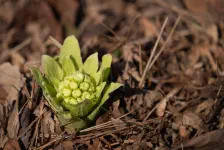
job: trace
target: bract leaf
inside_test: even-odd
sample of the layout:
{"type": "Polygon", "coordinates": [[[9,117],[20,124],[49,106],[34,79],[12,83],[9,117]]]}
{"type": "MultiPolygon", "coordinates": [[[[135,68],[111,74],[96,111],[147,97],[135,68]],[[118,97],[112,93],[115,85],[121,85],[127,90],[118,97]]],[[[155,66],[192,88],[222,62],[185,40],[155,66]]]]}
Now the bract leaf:
{"type": "Polygon", "coordinates": [[[102,59],[101,68],[99,69],[110,68],[111,67],[112,59],[112,58],[111,54],[107,54],[103,56],[102,59]]]}
{"type": "Polygon", "coordinates": [[[90,74],[91,75],[95,74],[97,72],[98,68],[98,53],[97,52],[93,54],[88,57],[85,62],[83,68],[85,72],[90,74]]]}
{"type": "Polygon", "coordinates": [[[35,67],[30,67],[31,70],[34,77],[36,81],[40,86],[43,90],[44,92],[51,96],[57,95],[56,94],[56,92],[54,88],[44,76],[43,77],[39,69],[35,67]]]}
{"type": "Polygon", "coordinates": [[[112,60],[112,56],[109,54],[107,54],[102,57],[102,61],[101,65],[100,70],[103,70],[103,81],[107,81],[110,71],[112,60]]]}
{"type": "Polygon", "coordinates": [[[88,120],[86,119],[77,118],[77,117],[71,119],[67,119],[65,118],[63,113],[61,113],[59,114],[58,112],[57,116],[61,123],[61,125],[65,127],[68,131],[68,132],[73,133],[75,132],[73,131],[79,131],[81,129],[86,128],[89,124],[88,120]]]}
{"type": "Polygon", "coordinates": [[[51,77],[49,78],[51,79],[47,79],[51,81],[56,90],[58,89],[60,82],[58,79],[51,77]]]}
{"type": "Polygon", "coordinates": [[[76,105],[69,104],[63,101],[62,104],[64,107],[70,111],[73,117],[83,117],[87,116],[91,111],[92,113],[92,109],[95,103],[94,103],[90,100],[86,100],[76,105]]]}
{"type": "Polygon", "coordinates": [[[45,97],[51,107],[55,112],[62,111],[62,108],[57,104],[57,100],[55,96],[56,94],[56,92],[54,88],[44,76],[43,77],[39,69],[35,67],[31,66],[30,69],[34,77],[34,78],[38,84],[39,84],[43,91],[45,97]]]}
{"type": "Polygon", "coordinates": [[[82,60],[80,49],[78,41],[74,35],[70,35],[72,36],[67,37],[64,42],[60,52],[60,56],[59,59],[61,63],[64,58],[64,57],[68,56],[70,57],[71,55],[74,59],[77,65],[78,69],[82,68],[83,65],[82,60]]]}
{"type": "Polygon", "coordinates": [[[62,68],[64,72],[65,76],[64,74],[65,77],[72,74],[76,71],[75,67],[71,59],[71,57],[67,56],[66,55],[62,61],[62,68]]]}
{"type": "Polygon", "coordinates": [[[100,69],[98,72],[92,75],[95,80],[96,84],[97,85],[101,84],[103,80],[103,73],[100,69]]]}
{"type": "Polygon", "coordinates": [[[44,70],[45,73],[48,77],[52,77],[57,79],[61,81],[63,77],[63,72],[58,63],[51,57],[47,55],[43,55],[42,58],[42,63],[44,70]]]}
{"type": "Polygon", "coordinates": [[[91,120],[93,120],[96,116],[102,106],[106,101],[107,99],[108,101],[109,95],[109,94],[119,88],[121,85],[120,83],[114,83],[112,82],[108,87],[105,92],[102,98],[100,104],[96,107],[98,108],[94,109],[94,111],[87,117],[91,120]]]}
{"type": "Polygon", "coordinates": [[[100,97],[103,90],[105,88],[106,82],[102,82],[97,88],[96,93],[96,97],[98,98],[102,98],[100,97]]]}

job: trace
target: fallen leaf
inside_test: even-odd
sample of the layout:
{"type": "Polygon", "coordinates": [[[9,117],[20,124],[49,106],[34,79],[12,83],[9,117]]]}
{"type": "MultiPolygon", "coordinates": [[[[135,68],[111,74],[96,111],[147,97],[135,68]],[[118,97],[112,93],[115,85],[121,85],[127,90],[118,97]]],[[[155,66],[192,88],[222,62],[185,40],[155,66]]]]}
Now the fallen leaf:
{"type": "Polygon", "coordinates": [[[8,120],[7,133],[8,131],[8,137],[12,139],[17,138],[17,136],[19,129],[20,124],[19,121],[18,105],[18,102],[16,102],[14,106],[13,110],[8,120]]]}
{"type": "Polygon", "coordinates": [[[118,130],[123,128],[126,127],[126,123],[120,119],[118,118],[116,118],[116,119],[112,117],[111,120],[116,129],[118,130]]]}
{"type": "Polygon", "coordinates": [[[167,99],[165,98],[166,99],[162,99],[157,106],[156,111],[156,113],[158,117],[162,117],[164,115],[167,104],[167,99]]]}
{"type": "Polygon", "coordinates": [[[176,146],[178,147],[171,149],[174,150],[207,150],[223,150],[224,148],[224,129],[219,129],[221,130],[215,130],[199,136],[195,138],[181,144],[181,146],[176,146]]]}
{"type": "Polygon", "coordinates": [[[164,115],[167,104],[167,103],[171,97],[175,96],[179,91],[181,88],[177,87],[179,88],[175,88],[166,95],[166,97],[161,100],[157,105],[156,112],[157,116],[162,117],[164,115]]]}
{"type": "Polygon", "coordinates": [[[209,114],[210,113],[214,103],[214,100],[213,99],[209,99],[203,102],[198,105],[195,111],[195,113],[199,114],[199,113],[203,112],[203,113],[205,116],[209,114]]]}
{"type": "Polygon", "coordinates": [[[8,105],[6,104],[12,105],[12,102],[18,99],[19,92],[23,84],[23,76],[20,74],[19,69],[17,66],[13,66],[9,63],[5,63],[0,66],[0,104],[3,104],[8,105]]]}
{"type": "Polygon", "coordinates": [[[145,17],[141,17],[139,21],[140,24],[144,31],[146,37],[154,37],[158,35],[158,31],[155,24],[153,24],[155,23],[145,17]]]}
{"type": "Polygon", "coordinates": [[[6,144],[3,150],[21,150],[20,146],[17,140],[9,140],[6,144]]]}
{"type": "Polygon", "coordinates": [[[204,13],[208,11],[207,2],[209,0],[184,0],[184,2],[187,8],[191,11],[198,13],[204,13]]]}
{"type": "Polygon", "coordinates": [[[64,149],[69,150],[73,150],[74,149],[73,145],[74,147],[74,143],[72,141],[68,140],[64,141],[61,142],[61,143],[64,149]]]}
{"type": "Polygon", "coordinates": [[[44,116],[42,123],[42,127],[43,129],[42,132],[43,130],[43,135],[52,135],[50,134],[55,133],[55,123],[51,116],[51,112],[49,111],[45,113],[44,116]]]}
{"type": "Polygon", "coordinates": [[[112,106],[113,104],[113,109],[112,114],[115,118],[120,117],[122,114],[119,109],[120,101],[121,100],[118,100],[114,102],[113,102],[112,106]]]}
{"type": "Polygon", "coordinates": [[[144,101],[146,105],[146,107],[151,108],[152,108],[153,103],[158,101],[163,98],[163,96],[161,92],[154,90],[149,90],[144,96],[144,101]]]}
{"type": "Polygon", "coordinates": [[[199,130],[202,128],[200,128],[201,126],[202,120],[197,114],[192,111],[188,110],[186,110],[185,112],[184,110],[182,121],[184,125],[187,125],[199,130]]]}
{"type": "Polygon", "coordinates": [[[0,145],[0,149],[3,148],[8,140],[8,138],[5,134],[5,132],[3,128],[0,128],[0,142],[1,140],[0,145]]]}
{"type": "Polygon", "coordinates": [[[218,41],[218,30],[217,25],[213,23],[214,24],[211,24],[205,29],[206,33],[210,36],[215,43],[218,41]]]}

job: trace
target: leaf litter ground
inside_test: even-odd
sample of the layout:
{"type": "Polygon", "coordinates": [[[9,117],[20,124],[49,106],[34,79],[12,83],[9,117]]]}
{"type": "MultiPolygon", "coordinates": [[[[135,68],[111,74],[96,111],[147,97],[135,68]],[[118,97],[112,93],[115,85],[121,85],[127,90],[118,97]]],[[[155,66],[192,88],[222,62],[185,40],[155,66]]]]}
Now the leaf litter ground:
{"type": "Polygon", "coordinates": [[[112,1],[101,0],[91,1],[58,0],[34,1],[22,0],[16,1],[10,0],[6,1],[2,0],[0,7],[0,112],[0,147],[5,150],[14,149],[115,149],[154,149],[161,150],[172,149],[177,150],[198,149],[202,150],[217,149],[223,149],[224,107],[223,99],[224,95],[223,85],[224,67],[224,23],[223,19],[224,13],[223,9],[224,4],[222,0],[197,0],[185,0],[181,1],[173,0],[154,0],[150,1],[144,0],[134,1],[136,0],[112,1]],[[42,92],[33,79],[29,70],[29,66],[33,65],[40,67],[41,55],[46,54],[53,56],[59,53],[59,47],[65,37],[75,33],[81,44],[82,53],[86,58],[97,50],[101,58],[102,54],[111,53],[113,57],[112,72],[109,80],[121,82],[124,86],[111,95],[111,99],[102,108],[101,114],[97,118],[96,123],[78,133],[69,134],[58,126],[58,121],[54,114],[49,108],[43,97],[42,92]]]}

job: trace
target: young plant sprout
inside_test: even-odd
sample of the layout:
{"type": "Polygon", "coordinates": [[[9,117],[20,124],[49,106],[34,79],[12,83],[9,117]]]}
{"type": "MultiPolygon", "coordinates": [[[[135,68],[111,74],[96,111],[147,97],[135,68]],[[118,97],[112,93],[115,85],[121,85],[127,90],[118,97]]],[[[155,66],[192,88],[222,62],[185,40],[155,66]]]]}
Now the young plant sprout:
{"type": "Polygon", "coordinates": [[[122,85],[118,83],[108,83],[108,77],[110,70],[112,60],[112,56],[109,54],[104,55],[102,58],[102,63],[99,69],[98,54],[99,53],[95,53],[89,56],[83,64],[78,42],[75,36],[70,36],[65,39],[59,55],[55,59],[47,55],[42,55],[42,66],[44,71],[44,75],[35,67],[30,68],[35,79],[42,89],[45,97],[49,105],[57,116],[61,124],[71,132],[80,130],[88,126],[90,122],[94,120],[97,114],[102,106],[109,97],[109,94],[120,87],[122,85]]]}

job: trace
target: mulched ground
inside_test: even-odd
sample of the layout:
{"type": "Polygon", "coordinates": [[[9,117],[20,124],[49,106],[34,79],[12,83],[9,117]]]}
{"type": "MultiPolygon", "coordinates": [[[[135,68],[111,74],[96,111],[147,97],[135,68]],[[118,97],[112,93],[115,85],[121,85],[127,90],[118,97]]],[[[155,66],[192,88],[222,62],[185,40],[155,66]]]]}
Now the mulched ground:
{"type": "Polygon", "coordinates": [[[0,149],[8,150],[15,149],[54,149],[59,150],[78,149],[82,150],[87,149],[123,149],[190,150],[209,150],[213,149],[220,150],[224,149],[224,55],[224,0],[112,0],[16,0],[0,0],[0,141],[0,149]],[[42,54],[54,56],[60,52],[52,38],[62,43],[65,37],[74,33],[79,40],[84,59],[97,50],[101,59],[102,54],[111,53],[113,57],[112,72],[109,80],[121,82],[124,86],[112,94],[110,99],[104,106],[95,123],[78,133],[68,134],[58,125],[58,121],[46,103],[40,89],[33,79],[29,67],[33,65],[39,67],[42,54]]]}

